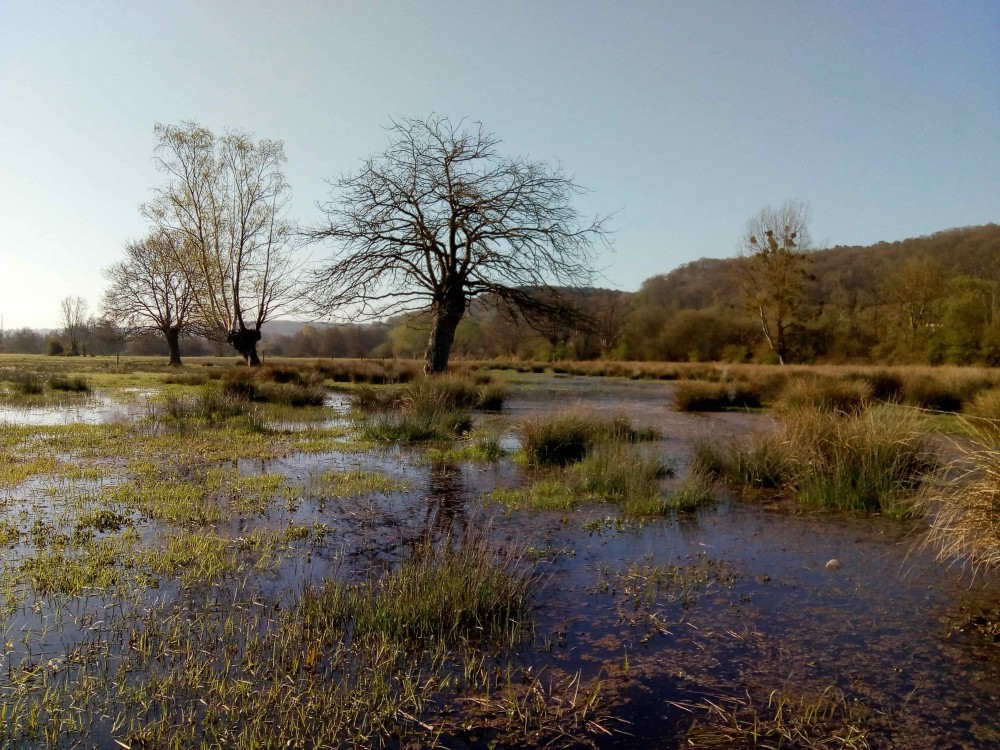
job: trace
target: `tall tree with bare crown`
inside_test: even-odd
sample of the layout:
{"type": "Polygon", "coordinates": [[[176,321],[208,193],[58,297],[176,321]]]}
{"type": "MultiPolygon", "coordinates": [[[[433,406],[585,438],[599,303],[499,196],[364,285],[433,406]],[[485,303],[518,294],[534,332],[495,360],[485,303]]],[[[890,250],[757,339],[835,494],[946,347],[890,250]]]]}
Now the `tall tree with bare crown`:
{"type": "Polygon", "coordinates": [[[364,161],[360,169],[333,182],[330,201],[323,205],[328,221],[309,232],[311,239],[332,243],[333,255],[314,276],[309,295],[322,310],[346,309],[359,316],[377,317],[417,310],[430,310],[433,325],[425,354],[425,373],[446,372],[456,329],[473,298],[489,295],[512,312],[561,311],[556,287],[585,284],[591,280],[596,245],[611,246],[604,218],[583,221],[572,200],[583,189],[559,169],[542,162],[503,156],[497,151],[501,140],[478,124],[433,115],[425,119],[400,119],[391,123],[387,150],[364,161]]]}

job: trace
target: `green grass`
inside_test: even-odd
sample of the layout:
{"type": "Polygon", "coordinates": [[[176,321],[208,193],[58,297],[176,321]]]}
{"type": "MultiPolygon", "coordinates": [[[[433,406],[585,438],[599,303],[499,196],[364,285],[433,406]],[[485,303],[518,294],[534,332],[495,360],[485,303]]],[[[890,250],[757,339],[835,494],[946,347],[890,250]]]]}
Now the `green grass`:
{"type": "Polygon", "coordinates": [[[784,431],[756,436],[748,445],[699,443],[696,447],[694,461],[696,468],[744,487],[780,489],[794,496],[799,502],[844,510],[879,512],[895,517],[907,517],[916,511],[915,492],[934,467],[927,435],[919,414],[894,406],[876,405],[853,414],[816,410],[802,410],[789,417],[784,431]]]}
{"type": "Polygon", "coordinates": [[[702,748],[760,748],[764,750],[779,748],[797,748],[801,750],[867,750],[870,746],[872,712],[857,701],[850,701],[836,688],[827,688],[816,697],[790,695],[772,691],[766,702],[755,702],[751,697],[710,699],[683,707],[695,713],[695,717],[685,739],[687,747],[702,748]]]}
{"type": "Polygon", "coordinates": [[[583,460],[589,451],[601,442],[616,441],[636,442],[656,439],[660,436],[653,430],[634,427],[628,419],[620,416],[610,417],[589,415],[579,411],[568,411],[538,417],[524,421],[520,426],[521,452],[528,464],[545,465],[565,465],[583,460]]]}
{"type": "Polygon", "coordinates": [[[430,642],[456,643],[476,641],[519,643],[523,636],[535,583],[516,558],[492,548],[481,536],[464,540],[457,548],[447,545],[434,547],[428,542],[416,548],[409,559],[389,575],[357,585],[328,580],[321,588],[307,590],[302,603],[303,626],[308,629],[352,628],[356,639],[383,638],[402,643],[423,644],[430,642]]]}
{"type": "Polygon", "coordinates": [[[377,412],[363,418],[359,423],[359,432],[363,438],[376,442],[393,442],[410,443],[451,440],[466,434],[471,428],[471,418],[467,411],[456,410],[440,412],[377,412]]]}

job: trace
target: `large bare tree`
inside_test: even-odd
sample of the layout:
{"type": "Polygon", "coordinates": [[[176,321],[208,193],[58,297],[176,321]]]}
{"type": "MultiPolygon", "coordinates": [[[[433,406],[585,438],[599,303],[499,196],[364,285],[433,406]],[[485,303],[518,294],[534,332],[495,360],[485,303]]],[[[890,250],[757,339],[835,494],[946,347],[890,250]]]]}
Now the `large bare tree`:
{"type": "Polygon", "coordinates": [[[806,286],[811,277],[808,270],[809,258],[804,251],[810,247],[808,205],[799,201],[788,200],[779,208],[766,207],[748,221],[740,242],[742,262],[738,266],[739,280],[748,309],[758,318],[762,334],[782,365],[786,363],[789,352],[789,333],[799,320],[803,309],[806,286]]]}
{"type": "Polygon", "coordinates": [[[85,298],[71,295],[63,298],[60,302],[60,317],[69,345],[67,352],[68,356],[77,356],[84,352],[82,348],[84,336],[87,330],[88,322],[88,304],[85,298]]]}
{"type": "Polygon", "coordinates": [[[103,319],[120,329],[125,337],[129,338],[148,333],[161,333],[168,344],[170,366],[182,365],[179,340],[181,336],[194,329],[194,308],[195,290],[175,260],[182,252],[177,244],[184,240],[176,233],[153,231],[144,240],[129,242],[125,247],[125,258],[103,270],[109,284],[102,301],[103,319]]]}
{"type": "Polygon", "coordinates": [[[250,366],[260,364],[257,349],[263,323],[295,304],[297,267],[291,256],[290,227],[285,217],[291,194],[282,170],[286,159],[282,141],[255,140],[241,131],[228,131],[220,137],[195,123],[186,121],[179,126],[156,125],[156,164],[168,177],[167,183],[156,190],[156,198],[142,207],[144,215],[161,231],[180,238],[174,245],[175,262],[194,291],[193,308],[208,335],[232,345],[250,366]]]}
{"type": "Polygon", "coordinates": [[[332,258],[315,275],[311,295],[323,310],[347,309],[360,316],[376,317],[428,309],[433,320],[425,355],[425,372],[445,372],[456,329],[473,298],[489,294],[512,311],[552,307],[555,287],[576,285],[590,281],[595,242],[610,246],[603,220],[582,221],[572,199],[583,190],[561,171],[542,162],[501,156],[497,150],[500,140],[481,125],[432,115],[426,119],[400,119],[390,125],[387,150],[364,161],[360,169],[333,182],[331,200],[323,205],[328,222],[310,232],[312,240],[328,240],[335,246],[332,258]]]}

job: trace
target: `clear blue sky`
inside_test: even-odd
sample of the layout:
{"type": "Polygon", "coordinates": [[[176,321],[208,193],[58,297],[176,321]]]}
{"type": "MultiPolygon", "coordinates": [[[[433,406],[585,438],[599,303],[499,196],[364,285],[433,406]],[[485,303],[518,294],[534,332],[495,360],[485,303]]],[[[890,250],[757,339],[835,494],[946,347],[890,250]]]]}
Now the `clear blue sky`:
{"type": "Polygon", "coordinates": [[[1000,221],[1000,2],[856,2],[554,1],[312,2],[198,2],[0,0],[0,307],[5,327],[55,327],[61,297],[80,294],[96,309],[103,287],[100,269],[118,259],[124,242],[145,232],[136,208],[162,179],[152,165],[153,125],[193,119],[217,131],[231,126],[285,142],[295,218],[310,222],[327,193],[324,179],[340,175],[386,144],[382,126],[393,114],[422,117],[432,112],[480,120],[503,139],[506,152],[559,162],[592,192],[580,204],[587,213],[616,212],[617,252],[603,259],[605,286],[635,290],[644,279],[700,257],[732,256],[741,227],[759,209],[794,197],[811,203],[813,240],[828,245],[891,241],[953,227],[1000,221]]]}

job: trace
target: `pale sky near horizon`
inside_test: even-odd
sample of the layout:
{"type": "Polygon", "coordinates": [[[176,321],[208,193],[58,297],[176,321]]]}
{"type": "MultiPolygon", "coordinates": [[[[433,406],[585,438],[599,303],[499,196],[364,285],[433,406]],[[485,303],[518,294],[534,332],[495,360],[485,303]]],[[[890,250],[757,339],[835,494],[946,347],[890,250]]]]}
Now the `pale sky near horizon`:
{"type": "Polygon", "coordinates": [[[951,228],[1000,221],[1000,1],[939,2],[619,1],[568,0],[388,2],[57,1],[0,0],[0,311],[5,329],[57,327],[59,300],[81,294],[96,311],[104,284],[99,270],[121,257],[123,243],[146,232],[137,208],[163,180],[152,162],[153,124],[194,120],[218,132],[230,127],[285,141],[293,217],[306,222],[320,218],[315,204],[328,196],[325,180],[354,169],[360,159],[384,148],[389,117],[436,114],[478,120],[501,138],[504,153],[558,162],[591,192],[578,205],[587,214],[615,212],[616,253],[602,258],[603,286],[633,290],[649,277],[698,258],[732,256],[745,221],[762,208],[792,198],[811,203],[813,240],[827,246],[892,241],[951,228]]]}

